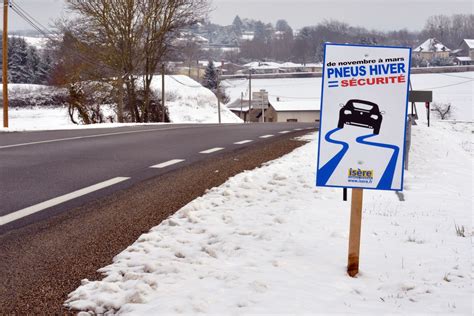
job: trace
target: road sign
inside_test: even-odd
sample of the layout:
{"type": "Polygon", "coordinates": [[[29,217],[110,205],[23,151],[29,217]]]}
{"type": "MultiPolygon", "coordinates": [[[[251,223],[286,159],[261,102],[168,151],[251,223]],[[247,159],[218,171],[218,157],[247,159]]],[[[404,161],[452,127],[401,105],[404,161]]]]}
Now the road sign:
{"type": "Polygon", "coordinates": [[[410,68],[411,49],[403,47],[370,46],[354,45],[326,44],[322,86],[321,111],[317,174],[317,186],[360,188],[401,191],[403,187],[403,169],[410,68]]]}

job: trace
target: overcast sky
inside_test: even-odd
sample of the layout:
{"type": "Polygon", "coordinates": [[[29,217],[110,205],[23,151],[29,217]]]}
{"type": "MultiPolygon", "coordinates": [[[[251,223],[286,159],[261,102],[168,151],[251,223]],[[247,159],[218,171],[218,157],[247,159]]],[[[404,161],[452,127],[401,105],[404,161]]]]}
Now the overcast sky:
{"type": "MultiPolygon", "coordinates": [[[[473,13],[473,0],[467,0],[323,0],[212,0],[212,6],[213,10],[210,15],[211,21],[223,25],[231,24],[234,17],[238,15],[242,18],[246,17],[274,23],[279,19],[286,19],[293,28],[297,29],[303,26],[314,25],[326,19],[333,19],[346,22],[355,26],[363,26],[370,29],[390,30],[406,28],[410,30],[418,30],[422,28],[427,17],[438,14],[473,13]]],[[[51,20],[64,15],[64,0],[13,0],[45,26],[51,24],[51,20]]],[[[10,20],[10,30],[31,29],[17,14],[12,13],[10,20]]]]}

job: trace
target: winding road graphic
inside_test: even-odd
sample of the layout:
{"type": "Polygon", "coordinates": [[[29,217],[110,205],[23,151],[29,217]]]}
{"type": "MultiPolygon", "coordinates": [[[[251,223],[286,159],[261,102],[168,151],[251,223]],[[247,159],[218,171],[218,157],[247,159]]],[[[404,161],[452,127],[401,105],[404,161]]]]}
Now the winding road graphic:
{"type": "MultiPolygon", "coordinates": [[[[382,190],[388,190],[392,189],[392,184],[400,150],[397,146],[388,144],[366,141],[366,139],[379,135],[373,134],[370,134],[357,137],[355,141],[360,144],[370,146],[389,149],[393,150],[393,153],[383,174],[376,188],[382,190]]],[[[322,167],[318,170],[317,183],[318,186],[325,186],[329,180],[339,164],[346,154],[350,147],[348,143],[341,141],[332,139],[331,136],[341,129],[339,127],[328,132],[325,136],[325,140],[330,143],[336,144],[342,146],[341,150],[322,167]]]]}
{"type": "Polygon", "coordinates": [[[380,143],[370,142],[366,141],[365,139],[379,135],[372,134],[368,134],[370,135],[361,136],[356,139],[356,142],[361,144],[378,147],[391,149],[394,151],[386,169],[385,170],[380,181],[377,186],[377,189],[384,190],[390,190],[391,188],[394,175],[397,163],[399,152],[399,147],[392,145],[380,143]]]}
{"type": "Polygon", "coordinates": [[[321,168],[319,169],[317,179],[317,185],[321,186],[325,186],[340,162],[348,150],[350,146],[345,142],[339,141],[331,139],[332,134],[342,129],[341,128],[337,128],[328,132],[325,136],[325,140],[330,143],[338,144],[343,146],[343,148],[329,161],[321,168]]]}

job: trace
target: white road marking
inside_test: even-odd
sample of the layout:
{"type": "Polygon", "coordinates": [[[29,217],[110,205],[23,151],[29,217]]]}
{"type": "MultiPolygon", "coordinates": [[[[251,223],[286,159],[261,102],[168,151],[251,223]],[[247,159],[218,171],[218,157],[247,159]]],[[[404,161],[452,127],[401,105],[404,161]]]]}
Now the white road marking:
{"type": "Polygon", "coordinates": [[[85,188],[84,188],[49,200],[14,212],[0,217],[0,226],[4,225],[11,222],[52,207],[68,201],[88,194],[99,190],[119,183],[131,179],[128,177],[117,177],[85,188]]]}
{"type": "Polygon", "coordinates": [[[282,131],[278,133],[282,134],[286,134],[291,132],[289,131],[282,131]]]}
{"type": "Polygon", "coordinates": [[[299,128],[295,128],[297,129],[294,129],[294,131],[301,131],[303,129],[299,128]]]}
{"type": "Polygon", "coordinates": [[[186,160],[182,159],[174,159],[166,162],[161,163],[150,167],[150,168],[154,168],[159,169],[165,168],[175,164],[180,163],[186,160]]]}
{"type": "Polygon", "coordinates": [[[273,137],[273,136],[275,136],[270,134],[269,135],[265,135],[258,137],[262,139],[273,137]]]}
{"type": "Polygon", "coordinates": [[[100,134],[81,136],[73,137],[56,139],[40,141],[8,145],[0,146],[0,149],[3,149],[17,147],[34,145],[39,144],[51,143],[65,141],[92,138],[104,137],[108,136],[139,133],[144,133],[148,132],[174,130],[181,129],[198,128],[202,128],[206,126],[189,126],[185,127],[181,127],[159,128],[143,130],[118,132],[100,134]]]}
{"type": "Polygon", "coordinates": [[[240,145],[248,143],[253,142],[253,140],[245,140],[237,142],[236,142],[233,144],[240,145]]]}
{"type": "Polygon", "coordinates": [[[215,147],[217,148],[213,148],[203,151],[199,152],[202,154],[208,154],[223,150],[225,148],[219,147],[215,147]]]}

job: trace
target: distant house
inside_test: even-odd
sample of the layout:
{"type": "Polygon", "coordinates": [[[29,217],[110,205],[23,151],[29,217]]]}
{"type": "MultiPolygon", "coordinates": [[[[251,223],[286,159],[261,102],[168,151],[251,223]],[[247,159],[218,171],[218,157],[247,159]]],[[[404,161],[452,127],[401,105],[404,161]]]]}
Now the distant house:
{"type": "Polygon", "coordinates": [[[474,64],[474,39],[464,39],[456,50],[453,51],[453,55],[455,58],[456,63],[459,65],[470,65],[474,64]]]}
{"type": "MultiPolygon", "coordinates": [[[[254,91],[252,94],[251,106],[249,108],[249,101],[247,96],[245,99],[238,99],[234,101],[227,105],[228,109],[240,118],[246,122],[262,122],[262,110],[266,113],[268,110],[269,105],[268,100],[268,92],[263,89],[259,91],[254,91]]],[[[265,114],[265,122],[269,122],[267,118],[265,114]]]]}
{"type": "Polygon", "coordinates": [[[286,62],[281,64],[280,65],[280,72],[288,73],[295,72],[301,72],[305,71],[304,65],[291,62],[286,62]]]}
{"type": "Polygon", "coordinates": [[[256,99],[252,99],[252,105],[249,110],[249,100],[245,99],[241,100],[240,99],[234,101],[227,105],[227,108],[233,113],[240,118],[245,122],[262,122],[262,108],[265,114],[265,122],[274,122],[268,116],[269,107],[267,103],[262,104],[260,100],[256,99]]]}
{"type": "Polygon", "coordinates": [[[181,46],[189,42],[193,42],[201,46],[204,46],[209,45],[209,40],[206,38],[200,35],[195,34],[188,32],[183,32],[174,40],[174,44],[180,46],[181,46]]]}
{"type": "Polygon", "coordinates": [[[274,74],[279,73],[314,72],[322,72],[322,63],[312,63],[302,64],[290,62],[286,62],[281,64],[274,62],[251,62],[242,66],[244,69],[237,73],[247,73],[251,70],[255,74],[274,74]]]}
{"type": "Polygon", "coordinates": [[[229,110],[244,121],[245,122],[249,122],[249,101],[248,99],[244,99],[242,100],[238,99],[226,105],[229,110]]]}
{"type": "Polygon", "coordinates": [[[269,107],[266,113],[266,121],[271,122],[320,122],[320,101],[316,99],[312,100],[289,99],[285,99],[278,97],[269,97],[269,107]]]}
{"type": "Polygon", "coordinates": [[[279,73],[280,71],[280,65],[279,63],[271,62],[253,62],[243,65],[243,66],[246,70],[247,71],[242,71],[247,73],[251,70],[253,74],[270,74],[279,73]]]}
{"type": "Polygon", "coordinates": [[[435,38],[430,38],[414,49],[413,52],[414,56],[422,60],[430,61],[437,58],[442,59],[448,59],[450,54],[451,50],[435,38]]]}
{"type": "Polygon", "coordinates": [[[308,72],[322,72],[323,65],[321,64],[323,63],[307,63],[303,65],[303,71],[308,72]]]}
{"type": "Polygon", "coordinates": [[[242,32],[241,40],[244,41],[251,41],[253,40],[255,36],[254,32],[248,31],[244,31],[246,32],[242,32]]]}

